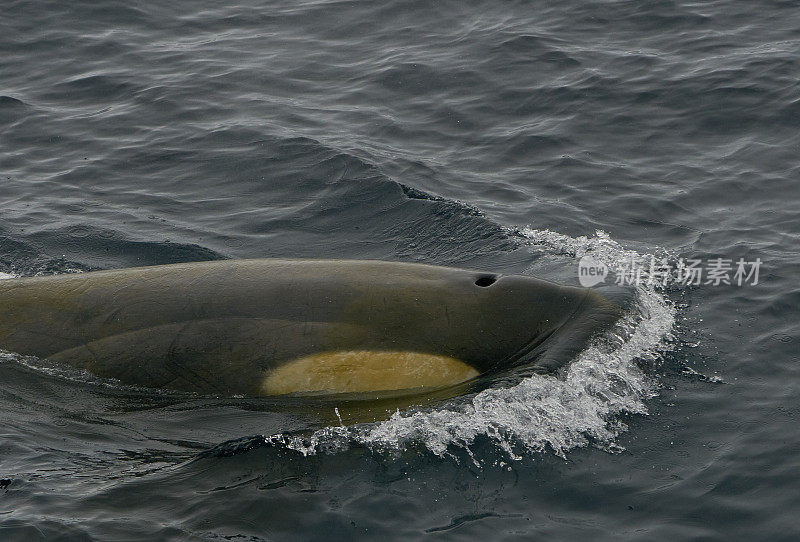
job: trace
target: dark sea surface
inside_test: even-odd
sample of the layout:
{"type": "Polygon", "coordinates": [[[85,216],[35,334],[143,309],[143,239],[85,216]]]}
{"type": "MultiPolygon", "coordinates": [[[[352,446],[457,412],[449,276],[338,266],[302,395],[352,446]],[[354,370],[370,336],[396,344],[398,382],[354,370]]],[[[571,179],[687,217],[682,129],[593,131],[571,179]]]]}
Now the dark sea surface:
{"type": "Polygon", "coordinates": [[[416,1],[162,2],[4,0],[0,6],[0,273],[23,276],[227,258],[282,257],[385,259],[527,274],[577,285],[578,260],[587,254],[611,268],[633,261],[727,258],[762,262],[758,284],[637,285],[616,346],[590,347],[559,373],[493,383],[479,393],[397,412],[373,423],[339,422],[334,411],[299,413],[276,400],[199,396],[125,387],[5,352],[0,358],[0,540],[751,540],[797,540],[800,535],[800,197],[800,2],[775,0],[723,1],[422,2],[416,1]]]}

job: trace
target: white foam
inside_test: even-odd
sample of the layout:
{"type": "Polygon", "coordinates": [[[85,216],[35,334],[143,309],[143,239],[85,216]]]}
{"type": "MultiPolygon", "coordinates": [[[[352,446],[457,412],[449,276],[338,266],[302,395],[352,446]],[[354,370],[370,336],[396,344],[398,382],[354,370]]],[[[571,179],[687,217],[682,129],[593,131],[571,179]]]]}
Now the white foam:
{"type": "MultiPolygon", "coordinates": [[[[591,345],[558,376],[536,375],[528,377],[513,387],[486,390],[459,405],[419,412],[397,412],[386,421],[358,426],[324,428],[305,438],[276,435],[267,440],[281,442],[305,455],[346,448],[351,441],[379,449],[399,450],[413,445],[423,445],[437,455],[444,456],[454,447],[463,448],[472,456],[471,447],[478,437],[487,437],[512,459],[520,459],[522,455],[549,450],[562,457],[571,449],[592,443],[609,451],[620,450],[613,440],[627,427],[618,419],[622,413],[647,414],[646,400],[655,393],[656,385],[637,365],[636,360],[654,358],[670,346],[668,341],[675,319],[675,308],[655,286],[636,286],[636,298],[632,309],[606,339],[591,345]]],[[[626,249],[599,230],[595,236],[572,238],[552,231],[527,229],[514,230],[530,243],[551,253],[578,259],[587,254],[611,267],[631,260],[646,261],[651,256],[626,249]]]]}
{"type": "Polygon", "coordinates": [[[17,275],[6,273],[0,272],[0,280],[3,280],[17,278],[17,275]]]}

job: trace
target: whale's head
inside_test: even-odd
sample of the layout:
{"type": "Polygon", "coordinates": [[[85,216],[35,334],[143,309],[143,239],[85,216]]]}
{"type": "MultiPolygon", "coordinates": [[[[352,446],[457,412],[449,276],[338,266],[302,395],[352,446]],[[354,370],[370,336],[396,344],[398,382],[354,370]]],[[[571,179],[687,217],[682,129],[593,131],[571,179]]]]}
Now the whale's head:
{"type": "Polygon", "coordinates": [[[623,314],[620,307],[596,290],[564,286],[531,277],[425,266],[394,267],[391,274],[382,275],[379,264],[376,269],[361,269],[361,274],[349,275],[341,287],[352,293],[325,335],[324,348],[289,361],[270,371],[261,390],[267,394],[322,390],[343,392],[442,387],[524,366],[536,371],[552,371],[566,364],[585,348],[591,339],[613,324],[623,314]]]}

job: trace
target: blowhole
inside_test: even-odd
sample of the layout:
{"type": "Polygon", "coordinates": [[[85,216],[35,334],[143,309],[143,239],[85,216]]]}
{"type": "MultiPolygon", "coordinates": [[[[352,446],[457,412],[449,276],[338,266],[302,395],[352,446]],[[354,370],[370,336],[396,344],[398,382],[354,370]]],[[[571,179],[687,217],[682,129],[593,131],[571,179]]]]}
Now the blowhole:
{"type": "Polygon", "coordinates": [[[486,287],[490,286],[496,282],[496,276],[492,275],[483,275],[478,277],[474,284],[481,287],[486,287]]]}

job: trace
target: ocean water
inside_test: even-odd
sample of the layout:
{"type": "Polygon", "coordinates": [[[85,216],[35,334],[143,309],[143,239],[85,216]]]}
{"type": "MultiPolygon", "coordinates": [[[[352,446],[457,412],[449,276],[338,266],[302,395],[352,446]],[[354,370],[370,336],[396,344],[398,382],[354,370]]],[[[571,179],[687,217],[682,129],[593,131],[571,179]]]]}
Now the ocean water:
{"type": "Polygon", "coordinates": [[[349,421],[333,403],[329,412],[299,413],[278,400],[199,396],[127,387],[7,352],[0,354],[0,540],[576,540],[793,540],[800,537],[800,353],[800,249],[800,3],[774,0],[728,1],[419,2],[415,1],[155,2],[7,0],[0,5],[0,279],[200,260],[260,257],[365,258],[417,262],[526,274],[577,285],[579,260],[587,256],[611,269],[633,263],[761,259],[759,283],[688,285],[647,281],[629,287],[633,300],[619,326],[557,373],[491,382],[484,390],[447,401],[392,410],[374,422],[349,421]]]}

